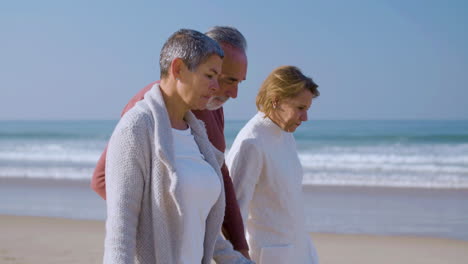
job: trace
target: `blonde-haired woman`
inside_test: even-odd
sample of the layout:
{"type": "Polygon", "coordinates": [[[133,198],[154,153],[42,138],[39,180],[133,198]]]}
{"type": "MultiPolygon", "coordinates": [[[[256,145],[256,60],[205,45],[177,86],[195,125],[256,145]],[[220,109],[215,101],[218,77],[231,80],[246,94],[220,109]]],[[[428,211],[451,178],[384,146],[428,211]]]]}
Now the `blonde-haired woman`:
{"type": "Polygon", "coordinates": [[[232,177],[236,195],[246,228],[251,258],[258,263],[297,263],[303,264],[318,263],[316,252],[305,229],[303,212],[302,195],[302,168],[298,156],[294,137],[292,133],[307,119],[307,110],[311,107],[312,99],[320,95],[317,86],[311,78],[304,75],[296,66],[283,66],[274,70],[263,83],[257,96],[256,104],[259,111],[242,129],[237,136],[228,154],[227,163],[232,177]]]}

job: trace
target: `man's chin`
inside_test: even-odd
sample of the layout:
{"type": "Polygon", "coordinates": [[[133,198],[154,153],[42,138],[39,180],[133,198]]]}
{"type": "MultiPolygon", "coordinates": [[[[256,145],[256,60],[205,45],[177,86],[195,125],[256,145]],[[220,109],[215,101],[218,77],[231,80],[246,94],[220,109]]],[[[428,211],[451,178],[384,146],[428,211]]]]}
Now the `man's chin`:
{"type": "Polygon", "coordinates": [[[206,106],[206,109],[211,111],[216,110],[222,107],[224,104],[228,99],[224,100],[216,98],[213,98],[209,100],[206,106]]]}

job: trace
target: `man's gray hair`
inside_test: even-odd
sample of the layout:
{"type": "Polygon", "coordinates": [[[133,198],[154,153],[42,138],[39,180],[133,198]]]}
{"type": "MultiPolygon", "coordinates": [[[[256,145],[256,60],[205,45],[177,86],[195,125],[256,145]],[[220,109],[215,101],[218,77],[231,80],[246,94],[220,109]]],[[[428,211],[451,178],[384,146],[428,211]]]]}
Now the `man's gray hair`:
{"type": "Polygon", "coordinates": [[[236,28],[227,26],[217,26],[210,28],[205,34],[216,41],[220,44],[226,44],[238,49],[244,52],[245,53],[247,49],[247,43],[245,38],[236,28]]]}
{"type": "Polygon", "coordinates": [[[163,46],[160,55],[160,72],[161,78],[167,77],[169,75],[169,71],[172,61],[177,58],[181,58],[182,60],[190,71],[194,71],[199,65],[203,63],[212,55],[217,55],[222,58],[224,57],[224,52],[218,43],[206,35],[194,30],[188,29],[181,29],[172,34],[163,46]]]}

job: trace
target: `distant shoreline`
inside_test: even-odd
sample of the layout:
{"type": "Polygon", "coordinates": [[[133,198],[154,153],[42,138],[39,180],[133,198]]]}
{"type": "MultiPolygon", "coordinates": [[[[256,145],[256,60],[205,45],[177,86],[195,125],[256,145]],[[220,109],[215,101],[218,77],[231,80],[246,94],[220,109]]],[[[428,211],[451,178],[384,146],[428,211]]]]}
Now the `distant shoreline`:
{"type": "MultiPolygon", "coordinates": [[[[320,189],[349,190],[363,190],[361,191],[379,189],[383,191],[400,192],[407,192],[412,190],[419,191],[438,191],[442,192],[446,191],[448,192],[453,191],[463,193],[468,196],[468,188],[463,187],[459,188],[453,187],[426,187],[404,186],[359,185],[318,184],[304,183],[303,186],[304,190],[308,190],[320,188],[320,189]]],[[[53,178],[44,178],[22,177],[0,177],[0,183],[9,184],[21,184],[43,186],[78,186],[90,188],[91,179],[75,179],[53,178]]]]}
{"type": "MultiPolygon", "coordinates": [[[[305,222],[307,230],[318,232],[329,232],[343,234],[409,235],[448,238],[468,241],[468,189],[397,188],[389,187],[346,186],[305,185],[303,189],[305,222]]],[[[0,203],[0,214],[33,216],[56,217],[71,219],[85,219],[104,220],[106,216],[106,208],[105,201],[90,188],[90,180],[9,178],[0,178],[0,200],[9,202],[0,203]]]]}

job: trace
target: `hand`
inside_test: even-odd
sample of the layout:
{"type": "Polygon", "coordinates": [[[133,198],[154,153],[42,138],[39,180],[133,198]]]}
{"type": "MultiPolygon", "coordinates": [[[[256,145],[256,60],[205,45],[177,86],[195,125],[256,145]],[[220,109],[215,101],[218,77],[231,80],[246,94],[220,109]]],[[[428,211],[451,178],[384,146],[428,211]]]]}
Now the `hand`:
{"type": "Polygon", "coordinates": [[[248,252],[250,251],[247,250],[239,250],[240,253],[246,258],[250,260],[251,260],[250,256],[248,252]]]}

